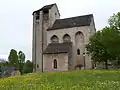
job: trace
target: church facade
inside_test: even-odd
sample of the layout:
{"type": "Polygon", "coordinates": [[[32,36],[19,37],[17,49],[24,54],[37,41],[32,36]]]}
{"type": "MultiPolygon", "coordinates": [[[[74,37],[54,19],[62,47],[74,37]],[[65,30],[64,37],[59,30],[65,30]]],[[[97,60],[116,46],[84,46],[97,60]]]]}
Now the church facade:
{"type": "Polygon", "coordinates": [[[34,65],[34,71],[37,72],[44,72],[59,71],[63,71],[81,69],[79,70],[86,69],[91,69],[92,67],[92,61],[90,56],[88,55],[85,47],[86,45],[89,41],[89,37],[95,33],[96,32],[95,27],[93,14],[86,15],[68,18],[62,19],[60,19],[60,14],[58,8],[56,4],[50,4],[52,5],[47,5],[38,10],[33,12],[33,39],[32,54],[32,58],[34,65]]]}

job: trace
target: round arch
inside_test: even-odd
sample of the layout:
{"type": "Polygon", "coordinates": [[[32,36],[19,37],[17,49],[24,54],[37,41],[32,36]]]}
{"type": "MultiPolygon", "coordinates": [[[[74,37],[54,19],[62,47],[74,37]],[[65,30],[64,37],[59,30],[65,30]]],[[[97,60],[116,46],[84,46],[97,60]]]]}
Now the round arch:
{"type": "Polygon", "coordinates": [[[54,59],[54,69],[57,69],[57,61],[58,60],[54,59]]]}

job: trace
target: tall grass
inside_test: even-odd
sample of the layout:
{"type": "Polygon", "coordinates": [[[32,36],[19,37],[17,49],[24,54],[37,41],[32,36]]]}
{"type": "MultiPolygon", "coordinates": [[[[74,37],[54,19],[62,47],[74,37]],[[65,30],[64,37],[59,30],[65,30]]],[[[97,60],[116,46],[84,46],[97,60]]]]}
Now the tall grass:
{"type": "Polygon", "coordinates": [[[86,70],[84,71],[76,71],[58,72],[43,73],[35,74],[29,74],[21,76],[17,76],[8,78],[0,79],[0,90],[120,90],[120,70],[86,70]]]}

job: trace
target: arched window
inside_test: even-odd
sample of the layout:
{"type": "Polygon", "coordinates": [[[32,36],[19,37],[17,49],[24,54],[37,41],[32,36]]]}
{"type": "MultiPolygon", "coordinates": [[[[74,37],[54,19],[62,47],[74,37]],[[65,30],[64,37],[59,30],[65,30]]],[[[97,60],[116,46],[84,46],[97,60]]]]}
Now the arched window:
{"type": "Polygon", "coordinates": [[[77,55],[80,55],[80,49],[77,49],[77,55]]]}
{"type": "Polygon", "coordinates": [[[55,35],[54,34],[51,38],[51,42],[54,43],[59,43],[59,38],[55,35]]]}
{"type": "Polygon", "coordinates": [[[67,34],[66,33],[63,37],[63,42],[70,42],[71,41],[71,37],[67,34]]]}
{"type": "Polygon", "coordinates": [[[54,69],[57,69],[57,60],[55,58],[54,63],[54,69]]]}

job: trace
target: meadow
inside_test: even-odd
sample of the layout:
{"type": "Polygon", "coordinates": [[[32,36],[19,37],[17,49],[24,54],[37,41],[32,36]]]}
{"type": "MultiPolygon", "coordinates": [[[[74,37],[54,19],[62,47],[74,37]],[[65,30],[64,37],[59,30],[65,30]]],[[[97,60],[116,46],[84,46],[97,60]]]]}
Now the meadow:
{"type": "Polygon", "coordinates": [[[120,70],[84,70],[82,71],[75,71],[57,72],[49,72],[32,74],[28,74],[21,76],[10,77],[8,78],[0,79],[0,90],[120,90],[120,70]]]}

